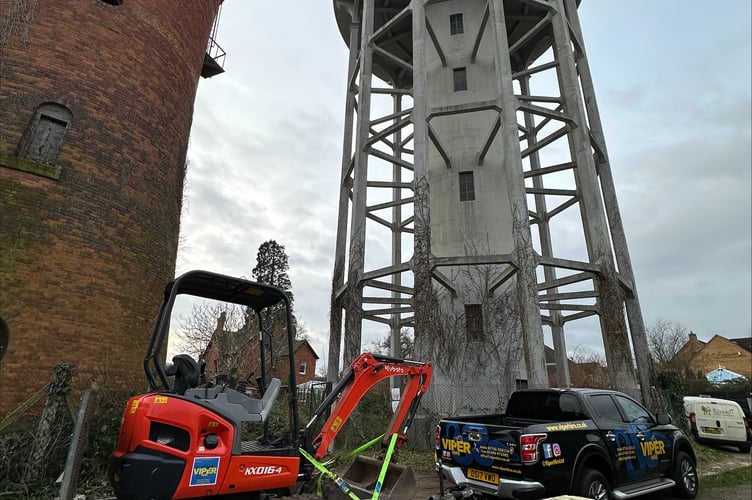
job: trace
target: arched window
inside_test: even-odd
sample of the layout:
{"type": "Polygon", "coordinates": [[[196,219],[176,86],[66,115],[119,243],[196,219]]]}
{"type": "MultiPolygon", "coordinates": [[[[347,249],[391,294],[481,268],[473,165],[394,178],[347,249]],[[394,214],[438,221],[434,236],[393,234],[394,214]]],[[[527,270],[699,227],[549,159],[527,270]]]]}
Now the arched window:
{"type": "Polygon", "coordinates": [[[64,106],[54,103],[44,103],[37,110],[19,150],[19,156],[26,159],[49,165],[54,164],[62,146],[65,135],[72,121],[72,113],[64,106]]]}

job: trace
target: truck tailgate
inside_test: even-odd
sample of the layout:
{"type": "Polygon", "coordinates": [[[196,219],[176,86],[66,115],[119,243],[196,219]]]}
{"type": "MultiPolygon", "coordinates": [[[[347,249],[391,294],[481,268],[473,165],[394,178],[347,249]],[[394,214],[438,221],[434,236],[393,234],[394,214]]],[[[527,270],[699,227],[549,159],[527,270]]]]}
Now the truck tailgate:
{"type": "Polygon", "coordinates": [[[437,457],[446,465],[460,467],[466,478],[496,486],[502,476],[512,479],[521,478],[522,474],[519,445],[520,427],[489,424],[478,422],[467,422],[456,420],[442,420],[439,426],[437,440],[437,457]]]}

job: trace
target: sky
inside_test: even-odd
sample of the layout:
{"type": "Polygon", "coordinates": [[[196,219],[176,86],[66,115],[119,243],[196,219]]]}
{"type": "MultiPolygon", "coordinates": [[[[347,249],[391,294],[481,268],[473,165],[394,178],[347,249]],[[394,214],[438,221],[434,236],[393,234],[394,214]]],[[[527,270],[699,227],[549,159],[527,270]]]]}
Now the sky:
{"type": "MultiPolygon", "coordinates": [[[[678,324],[706,341],[716,334],[733,339],[752,335],[752,104],[751,3],[747,0],[629,0],[583,0],[579,13],[645,325],[649,328],[660,319],[678,324]]],[[[177,274],[196,268],[250,278],[259,245],[272,238],[286,247],[298,319],[304,324],[323,368],[327,355],[330,289],[334,255],[348,51],[336,27],[331,0],[263,2],[231,0],[224,2],[216,40],[226,52],[225,73],[199,82],[190,141],[177,274]]],[[[568,350],[602,350],[598,329],[586,325],[565,329],[568,350]]],[[[371,334],[364,325],[364,349],[387,332],[371,334]]]]}

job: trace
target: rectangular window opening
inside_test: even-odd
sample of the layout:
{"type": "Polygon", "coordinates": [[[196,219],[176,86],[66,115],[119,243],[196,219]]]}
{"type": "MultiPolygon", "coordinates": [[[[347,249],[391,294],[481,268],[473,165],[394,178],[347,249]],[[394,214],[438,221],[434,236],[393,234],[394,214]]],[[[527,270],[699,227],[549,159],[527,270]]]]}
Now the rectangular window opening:
{"type": "Polygon", "coordinates": [[[475,200],[474,180],[473,176],[473,172],[459,172],[459,179],[460,201],[471,201],[475,200]]]}
{"type": "Polygon", "coordinates": [[[301,375],[305,375],[307,370],[307,363],[306,361],[302,361],[299,366],[299,374],[301,375]]]}
{"type": "Polygon", "coordinates": [[[464,33],[463,19],[463,15],[460,13],[450,15],[450,34],[453,35],[460,34],[464,33]]]}
{"type": "Polygon", "coordinates": [[[467,90],[468,86],[467,81],[467,76],[466,67],[453,69],[453,75],[454,91],[462,91],[467,90]]]}
{"type": "Polygon", "coordinates": [[[466,304],[465,307],[466,332],[468,341],[483,341],[483,323],[482,304],[466,304]]]}

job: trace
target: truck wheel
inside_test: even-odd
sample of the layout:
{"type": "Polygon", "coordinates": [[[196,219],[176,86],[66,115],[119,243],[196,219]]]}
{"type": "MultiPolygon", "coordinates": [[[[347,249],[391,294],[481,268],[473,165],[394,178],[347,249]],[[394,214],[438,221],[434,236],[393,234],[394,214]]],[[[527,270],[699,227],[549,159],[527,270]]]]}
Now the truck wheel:
{"type": "Polygon", "coordinates": [[[683,498],[691,499],[696,497],[699,489],[698,477],[695,464],[686,452],[679,451],[676,456],[673,479],[676,483],[674,490],[677,495],[683,498]]]}
{"type": "Polygon", "coordinates": [[[608,481],[602,473],[596,470],[590,469],[584,469],[582,472],[577,491],[577,495],[597,500],[609,500],[610,498],[608,481]]]}
{"type": "Polygon", "coordinates": [[[749,442],[744,445],[742,445],[738,447],[741,453],[749,453],[752,447],[749,442]]]}

